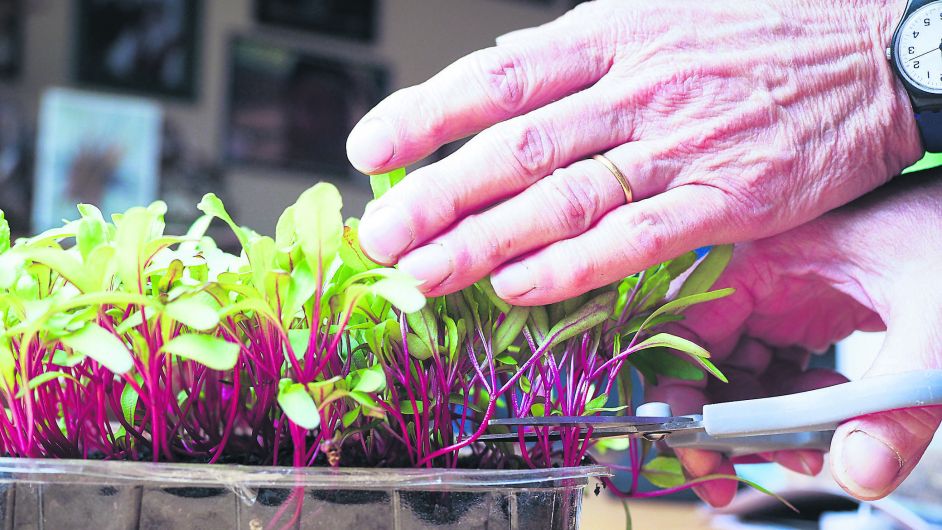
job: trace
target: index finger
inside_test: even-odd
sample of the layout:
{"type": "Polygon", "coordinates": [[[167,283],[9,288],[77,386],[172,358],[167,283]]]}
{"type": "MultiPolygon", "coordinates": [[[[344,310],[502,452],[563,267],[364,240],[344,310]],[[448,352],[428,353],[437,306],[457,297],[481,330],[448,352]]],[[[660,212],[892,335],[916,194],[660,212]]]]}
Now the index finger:
{"type": "Polygon", "coordinates": [[[355,126],[347,141],[348,158],[357,169],[365,173],[377,173],[408,165],[427,156],[442,145],[480,131],[492,125],[588,87],[607,73],[611,63],[612,45],[605,39],[583,37],[584,32],[573,32],[559,37],[547,37],[488,48],[463,57],[424,83],[397,91],[381,102],[355,126]]]}

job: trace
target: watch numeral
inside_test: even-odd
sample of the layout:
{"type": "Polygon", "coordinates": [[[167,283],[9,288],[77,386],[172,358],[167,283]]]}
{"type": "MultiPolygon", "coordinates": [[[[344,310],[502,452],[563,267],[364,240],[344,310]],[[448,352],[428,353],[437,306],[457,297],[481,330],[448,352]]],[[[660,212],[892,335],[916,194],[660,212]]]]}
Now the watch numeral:
{"type": "Polygon", "coordinates": [[[915,31],[913,33],[913,39],[918,38],[918,37],[920,33],[921,32],[915,31]]]}
{"type": "Polygon", "coordinates": [[[908,47],[908,53],[912,55],[913,54],[915,54],[915,47],[914,47],[910,46],[912,47],[908,47]]]}
{"type": "Polygon", "coordinates": [[[929,18],[925,18],[924,21],[924,26],[931,26],[931,19],[929,18]]]}
{"type": "Polygon", "coordinates": [[[920,61],[914,61],[913,64],[913,68],[918,69],[920,68],[920,61]]]}

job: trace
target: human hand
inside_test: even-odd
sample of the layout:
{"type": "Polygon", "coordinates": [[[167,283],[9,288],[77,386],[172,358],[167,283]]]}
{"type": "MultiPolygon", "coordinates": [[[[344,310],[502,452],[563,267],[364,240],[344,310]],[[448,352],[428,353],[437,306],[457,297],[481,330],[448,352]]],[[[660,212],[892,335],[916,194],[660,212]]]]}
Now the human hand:
{"type": "Polygon", "coordinates": [[[697,247],[770,236],[810,220],[881,185],[922,154],[909,101],[883,54],[904,3],[864,0],[847,7],[816,0],[750,1],[669,0],[658,2],[611,0],[584,4],[550,24],[508,35],[495,47],[466,56],[423,84],[396,92],[371,111],[353,130],[346,145],[351,162],[363,172],[378,173],[415,162],[449,141],[481,132],[448,158],[417,170],[367,209],[359,228],[364,252],[383,264],[395,264],[423,281],[428,295],[439,295],[457,290],[490,274],[498,295],[516,305],[542,304],[565,299],[616,280],[697,247]],[[629,205],[616,177],[590,156],[604,151],[630,182],[635,202],[629,205]]]}
{"type": "MultiPolygon", "coordinates": [[[[842,382],[836,374],[820,370],[805,371],[809,350],[821,350],[854,331],[888,330],[878,357],[865,376],[942,368],[942,282],[937,271],[942,256],[942,182],[932,183],[922,175],[904,177],[859,201],[781,235],[738,247],[728,269],[716,285],[738,289],[735,296],[690,308],[682,327],[672,331],[707,346],[730,380],[730,384],[673,382],[651,389],[647,399],[672,403],[675,413],[686,414],[701,410],[706,403],[793,393],[842,382]]],[[[900,410],[854,419],[838,427],[831,445],[831,473],[846,491],[863,500],[879,499],[894,490],[914,468],[942,420],[942,409],[937,407],[900,410]]],[[[691,477],[732,472],[732,463],[718,454],[684,449],[677,453],[691,477]]],[[[782,452],[764,456],[796,471],[814,474],[822,468],[822,455],[810,451],[782,452]]],[[[714,481],[696,487],[697,494],[714,506],[726,505],[733,497],[737,486],[732,481],[714,481]]]]}

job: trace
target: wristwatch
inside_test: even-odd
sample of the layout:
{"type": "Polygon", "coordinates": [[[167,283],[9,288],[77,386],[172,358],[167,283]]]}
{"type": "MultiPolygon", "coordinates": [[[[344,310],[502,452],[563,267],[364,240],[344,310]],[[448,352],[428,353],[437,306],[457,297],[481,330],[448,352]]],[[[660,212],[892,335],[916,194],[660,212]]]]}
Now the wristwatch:
{"type": "Polygon", "coordinates": [[[887,56],[895,72],[902,82],[911,99],[917,123],[926,152],[935,153],[942,152],[942,0],[908,0],[907,7],[901,20],[894,34],[891,46],[887,50],[887,56]]]}

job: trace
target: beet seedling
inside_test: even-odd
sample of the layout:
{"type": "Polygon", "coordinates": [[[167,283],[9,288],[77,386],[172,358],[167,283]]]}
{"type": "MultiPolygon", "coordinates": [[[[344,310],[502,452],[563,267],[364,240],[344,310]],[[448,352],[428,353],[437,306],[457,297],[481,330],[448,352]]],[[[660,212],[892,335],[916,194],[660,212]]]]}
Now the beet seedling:
{"type": "MultiPolygon", "coordinates": [[[[209,193],[198,205],[204,214],[184,236],[164,235],[163,202],[105,219],[95,206],[79,205],[80,218],[11,246],[5,220],[0,220],[0,391],[6,414],[0,414],[0,449],[5,455],[40,458],[88,458],[307,466],[515,468],[583,465],[608,443],[586,439],[573,429],[555,440],[545,428],[529,431],[538,441],[500,444],[479,441],[492,417],[631,413],[632,370],[654,383],[661,376],[696,379],[706,372],[723,379],[704,349],[658,328],[679,319],[684,308],[732,294],[730,290],[708,291],[730,257],[729,247],[717,247],[701,261],[692,252],[575,299],[543,307],[512,307],[500,300],[486,280],[454,294],[425,301],[412,277],[371,262],[359,249],[356,220],[342,222],[340,195],[333,186],[318,183],[282,213],[272,238],[236,224],[217,197],[209,193]],[[238,255],[222,251],[205,232],[214,219],[227,224],[242,246],[238,255]]],[[[629,443],[634,483],[628,494],[637,495],[637,479],[644,473],[657,482],[676,461],[659,460],[643,469],[645,443],[629,443]]],[[[373,178],[374,191],[380,195],[405,175],[402,171],[373,178]]]]}

